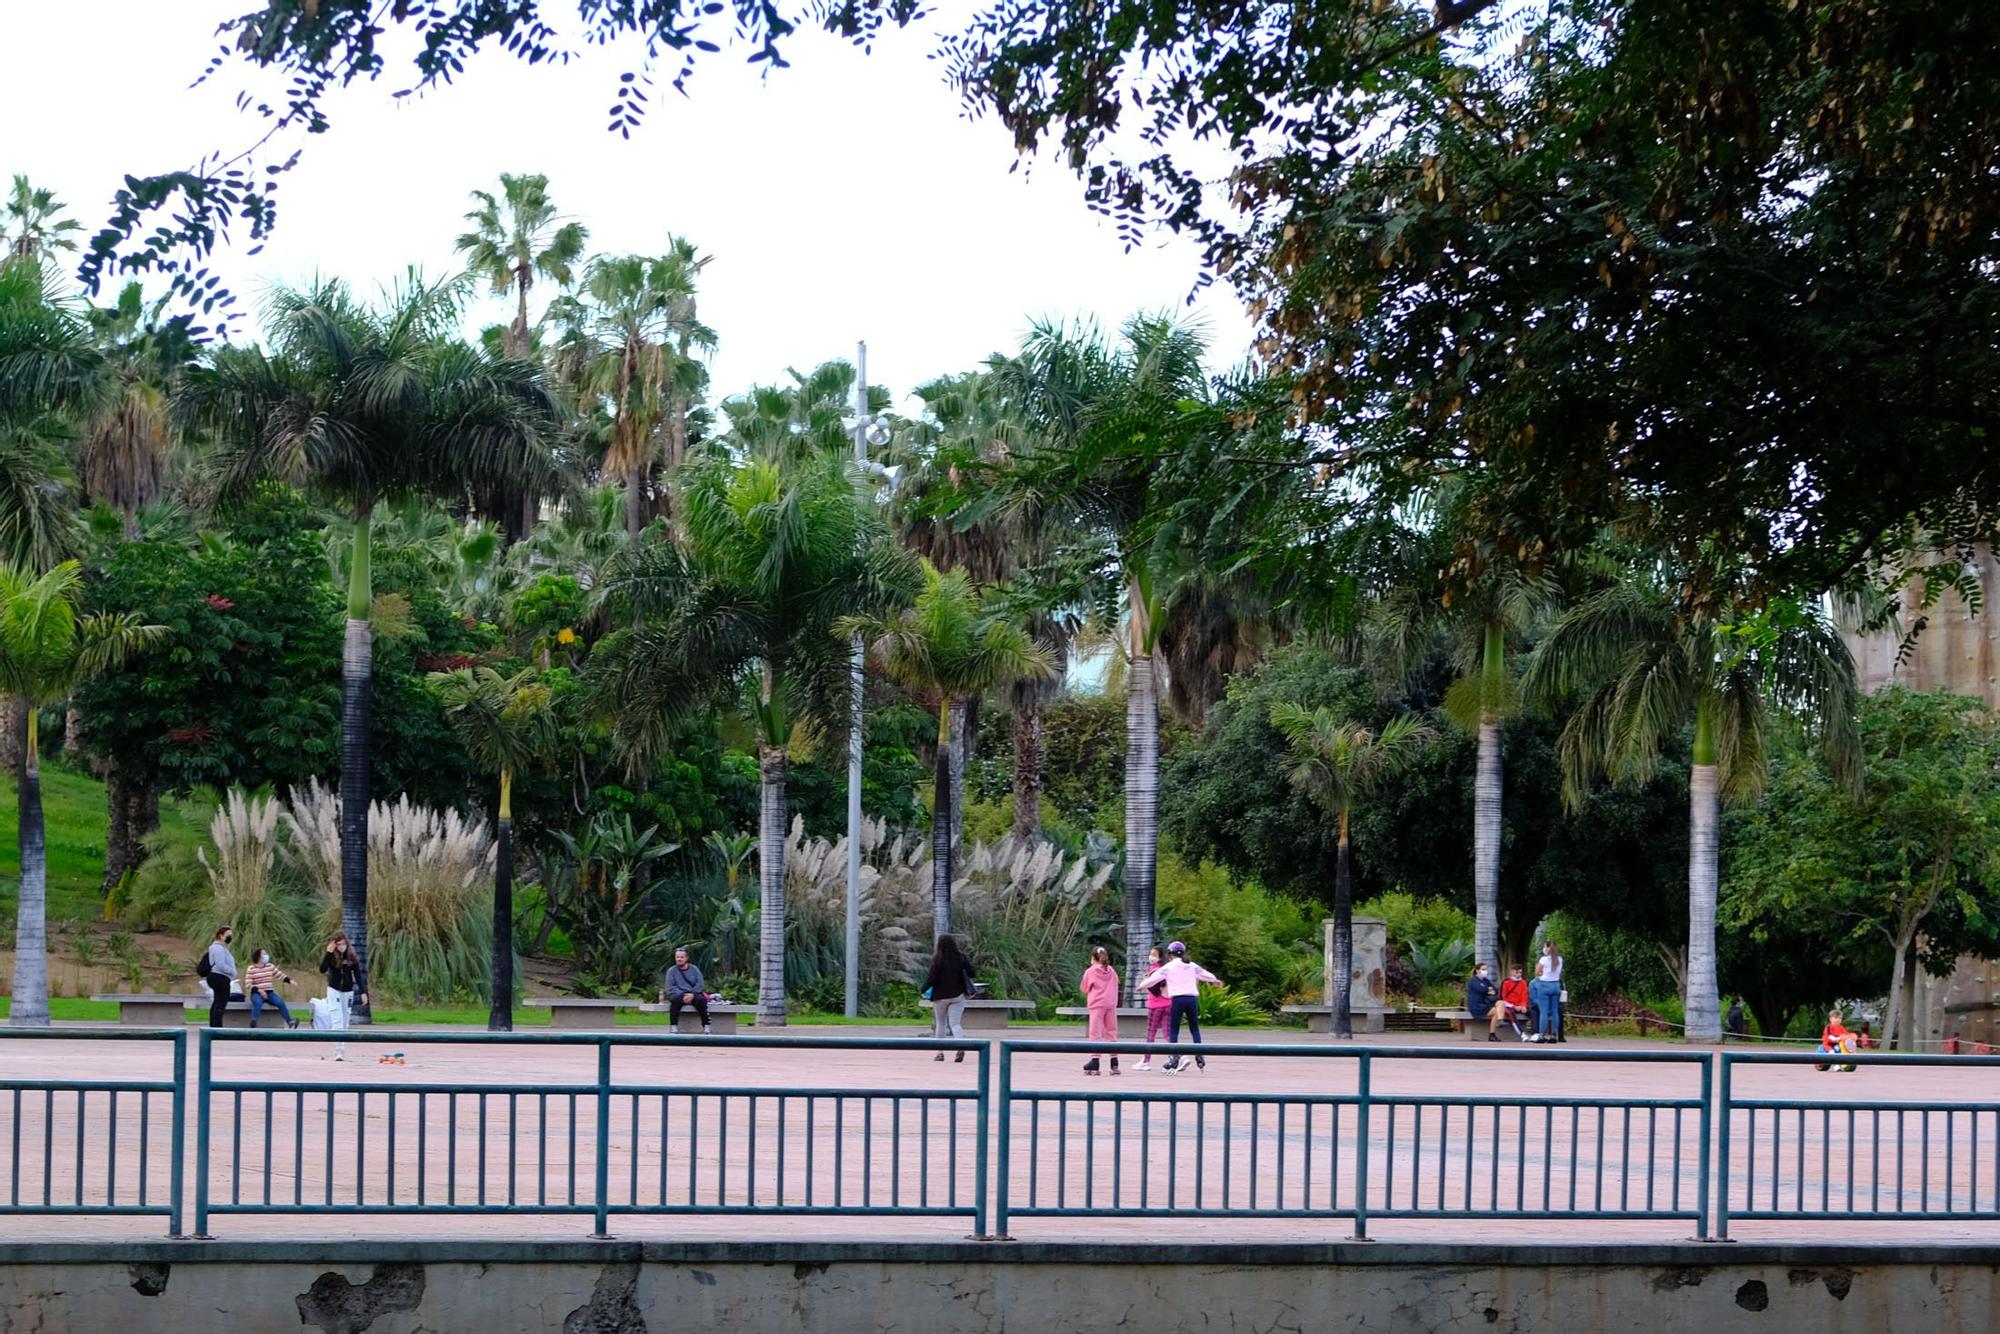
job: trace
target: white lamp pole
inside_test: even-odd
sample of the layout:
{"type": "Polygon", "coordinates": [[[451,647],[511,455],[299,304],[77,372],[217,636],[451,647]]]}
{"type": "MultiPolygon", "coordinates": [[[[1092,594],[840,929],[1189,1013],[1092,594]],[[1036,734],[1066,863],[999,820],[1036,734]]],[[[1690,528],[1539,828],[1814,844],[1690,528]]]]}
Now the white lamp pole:
{"type": "MultiPolygon", "coordinates": [[[[864,681],[864,653],[861,637],[857,634],[851,642],[851,720],[850,724],[847,827],[848,845],[845,935],[845,978],[844,1013],[850,1019],[858,1017],[860,953],[860,869],[862,825],[861,787],[862,783],[864,681]]],[[[858,343],[854,443],[856,463],[866,463],[869,424],[867,394],[866,341],[858,343]]]]}

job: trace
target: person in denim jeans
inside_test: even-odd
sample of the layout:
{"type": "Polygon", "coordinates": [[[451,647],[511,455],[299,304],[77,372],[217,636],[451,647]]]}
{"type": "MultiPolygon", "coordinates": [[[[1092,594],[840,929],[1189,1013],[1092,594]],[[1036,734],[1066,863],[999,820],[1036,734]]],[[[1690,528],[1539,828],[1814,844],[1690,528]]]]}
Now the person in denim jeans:
{"type": "Polygon", "coordinates": [[[1561,1030],[1560,1013],[1563,961],[1555,941],[1544,942],[1543,953],[1537,964],[1537,975],[1530,988],[1531,1000],[1537,1011],[1537,1031],[1528,1040],[1539,1042],[1559,1042],[1561,1030]]]}

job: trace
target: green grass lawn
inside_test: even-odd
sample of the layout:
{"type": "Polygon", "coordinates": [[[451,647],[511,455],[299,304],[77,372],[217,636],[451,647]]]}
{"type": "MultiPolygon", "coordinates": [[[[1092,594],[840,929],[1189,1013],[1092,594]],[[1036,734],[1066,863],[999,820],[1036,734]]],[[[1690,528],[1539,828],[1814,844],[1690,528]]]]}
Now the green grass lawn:
{"type": "MultiPolygon", "coordinates": [[[[101,890],[108,821],[103,784],[92,777],[50,764],[42,772],[42,795],[48,859],[48,918],[51,922],[99,919],[104,901],[101,890]]],[[[19,871],[18,802],[14,782],[0,782],[0,903],[10,924],[15,910],[19,871]]],[[[204,838],[212,809],[210,804],[191,799],[161,802],[162,829],[170,840],[193,844],[204,838]]]]}

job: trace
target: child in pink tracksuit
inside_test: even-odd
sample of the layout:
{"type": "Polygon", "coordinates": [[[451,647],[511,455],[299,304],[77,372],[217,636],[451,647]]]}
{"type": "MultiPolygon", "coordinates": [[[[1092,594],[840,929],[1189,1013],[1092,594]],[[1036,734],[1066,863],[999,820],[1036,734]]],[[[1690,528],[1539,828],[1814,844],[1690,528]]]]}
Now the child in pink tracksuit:
{"type": "MultiPolygon", "coordinates": [[[[1143,989],[1147,1019],[1146,1042],[1150,1045],[1167,1031],[1171,1004],[1164,981],[1159,981],[1143,989]]],[[[1149,952],[1147,972],[1157,969],[1163,961],[1162,950],[1156,945],[1149,952]]],[[[1150,1054],[1148,1051],[1135,1068],[1142,1071],[1151,1070],[1150,1054]]]]}
{"type": "MultiPolygon", "coordinates": [[[[1119,980],[1117,972],[1110,964],[1108,950],[1099,945],[1092,952],[1093,962],[1086,970],[1080,982],[1080,989],[1084,997],[1087,1015],[1087,1038],[1094,1040],[1117,1041],[1117,1008],[1119,993],[1119,980]]],[[[1084,1067],[1086,1075],[1097,1075],[1100,1071],[1099,1054],[1094,1053],[1084,1067]]],[[[1116,1054],[1110,1057],[1110,1073],[1115,1076],[1121,1074],[1116,1054]]]]}

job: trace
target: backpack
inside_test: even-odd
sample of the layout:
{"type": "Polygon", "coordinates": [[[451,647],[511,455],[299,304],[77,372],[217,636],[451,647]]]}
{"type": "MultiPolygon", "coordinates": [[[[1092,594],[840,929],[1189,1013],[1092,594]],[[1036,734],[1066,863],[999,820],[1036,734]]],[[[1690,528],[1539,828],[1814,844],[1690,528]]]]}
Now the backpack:
{"type": "Polygon", "coordinates": [[[194,970],[197,977],[206,980],[210,975],[211,970],[208,951],[204,949],[197,959],[194,970]]]}

